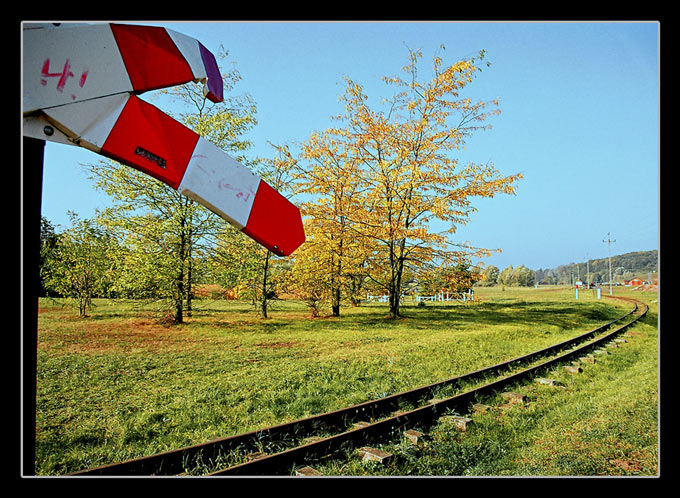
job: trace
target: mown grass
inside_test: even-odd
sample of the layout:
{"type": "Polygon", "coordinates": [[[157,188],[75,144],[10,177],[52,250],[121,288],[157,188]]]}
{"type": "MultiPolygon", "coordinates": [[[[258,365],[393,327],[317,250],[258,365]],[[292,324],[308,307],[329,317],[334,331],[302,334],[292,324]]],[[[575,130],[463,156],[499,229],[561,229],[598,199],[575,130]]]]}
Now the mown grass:
{"type": "MultiPolygon", "coordinates": [[[[438,303],[421,308],[406,302],[403,319],[389,320],[385,304],[342,309],[342,316],[310,319],[301,303],[280,302],[267,320],[258,319],[246,302],[199,301],[186,324],[170,327],[161,325],[137,303],[98,301],[89,318],[82,319],[72,310],[50,300],[40,300],[37,399],[36,468],[39,475],[57,475],[199,443],[335,409],[435,382],[521,355],[579,334],[625,313],[630,305],[582,293],[576,301],[571,290],[481,289],[479,304],[438,303]]],[[[487,426],[476,420],[477,433],[434,435],[428,448],[406,448],[393,465],[376,469],[352,461],[326,470],[328,474],[357,475],[389,473],[399,475],[508,475],[581,474],[590,470],[565,466],[551,452],[567,447],[559,424],[575,427],[575,420],[591,422],[580,429],[592,451],[603,453],[601,460],[625,460],[605,453],[611,442],[597,439],[598,431],[619,424],[631,433],[619,451],[645,451],[644,464],[603,466],[615,475],[624,465],[643,473],[654,473],[656,461],[645,433],[654,440],[656,432],[655,416],[656,370],[652,349],[656,334],[655,310],[641,327],[647,349],[640,349],[637,356],[617,367],[612,354],[612,370],[605,370],[605,361],[588,370],[593,387],[586,383],[587,375],[567,380],[578,385],[549,395],[566,397],[506,427],[490,418],[487,426]],[[585,418],[569,411],[576,387],[582,389],[585,418]],[[587,401],[600,388],[604,393],[596,398],[609,401],[601,413],[598,409],[604,402],[587,401]],[[638,411],[645,412],[643,427],[630,425],[628,418],[638,419],[638,411]],[[626,397],[615,387],[626,378],[630,380],[626,397]],[[498,443],[507,433],[508,445],[498,443]],[[516,431],[511,425],[518,424],[526,430],[516,431]]],[[[627,355],[641,347],[630,344],[627,355]]]]}

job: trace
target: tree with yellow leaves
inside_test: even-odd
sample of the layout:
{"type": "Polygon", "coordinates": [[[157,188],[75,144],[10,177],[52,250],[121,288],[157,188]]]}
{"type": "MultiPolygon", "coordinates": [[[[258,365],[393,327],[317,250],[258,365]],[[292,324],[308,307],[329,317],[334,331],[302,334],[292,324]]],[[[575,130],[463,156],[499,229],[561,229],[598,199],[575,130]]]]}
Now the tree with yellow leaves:
{"type": "Polygon", "coordinates": [[[476,131],[488,128],[484,123],[487,118],[499,113],[497,101],[477,102],[460,96],[461,89],[471,83],[485,54],[444,67],[441,56],[433,58],[432,79],[423,83],[418,71],[419,51],[409,51],[408,64],[404,67],[405,77],[384,77],[383,82],[399,89],[383,110],[374,110],[360,84],[348,78],[342,100],[345,104],[345,113],[337,118],[342,124],[311,136],[296,159],[286,147],[279,148],[288,170],[297,183],[297,192],[311,196],[311,200],[300,205],[308,220],[306,227],[313,235],[315,250],[324,253],[327,257],[315,259],[314,271],[323,272],[335,315],[339,314],[342,288],[368,277],[371,286],[389,294],[389,317],[400,317],[399,307],[405,285],[404,277],[429,268],[454,265],[464,259],[487,254],[491,251],[452,243],[451,238],[459,225],[464,225],[475,210],[471,203],[472,197],[492,197],[499,193],[515,194],[514,184],[522,175],[503,176],[490,164],[461,164],[452,154],[464,146],[466,138],[476,131]],[[434,223],[444,224],[445,228],[435,230],[434,223]]]}
{"type": "Polygon", "coordinates": [[[328,271],[330,264],[329,258],[330,254],[323,245],[317,240],[316,233],[310,230],[311,226],[306,226],[306,242],[297,249],[289,271],[285,272],[282,281],[282,290],[287,294],[293,296],[306,304],[313,318],[318,317],[322,308],[331,298],[332,276],[328,271]]]}
{"type": "Polygon", "coordinates": [[[417,51],[409,51],[408,64],[404,67],[405,77],[384,77],[383,82],[400,89],[388,103],[386,110],[373,110],[361,85],[346,78],[345,114],[339,118],[346,124],[327,132],[339,143],[347,158],[359,170],[353,202],[356,207],[349,215],[354,238],[371,240],[374,248],[368,261],[368,275],[389,294],[390,317],[398,318],[405,267],[416,271],[431,265],[452,264],[464,257],[487,254],[486,250],[452,245],[450,238],[458,226],[466,224],[474,209],[470,200],[474,197],[492,197],[499,193],[515,194],[514,184],[522,175],[503,176],[490,164],[462,164],[451,154],[464,146],[466,138],[475,131],[489,127],[483,124],[488,117],[499,113],[496,102],[475,102],[460,96],[461,90],[472,81],[485,54],[444,67],[442,57],[433,58],[433,77],[425,83],[420,81],[418,62],[422,55],[417,51]],[[435,220],[448,226],[437,231],[432,227],[435,220]]]}
{"type": "Polygon", "coordinates": [[[318,298],[329,301],[333,316],[339,316],[342,298],[346,295],[354,302],[358,302],[357,296],[363,279],[361,267],[366,257],[365,240],[357,239],[352,227],[352,220],[361,208],[358,204],[362,199],[357,190],[360,179],[356,162],[347,153],[342,142],[338,142],[332,132],[314,133],[303,145],[299,159],[293,158],[288,147],[278,147],[279,155],[277,162],[280,168],[284,163],[287,170],[296,183],[297,193],[306,193],[309,200],[299,203],[303,215],[307,221],[305,229],[307,238],[305,250],[297,252],[294,258],[293,274],[298,276],[300,282],[315,283],[315,288],[322,284],[325,288],[325,292],[315,291],[318,298]],[[300,267],[317,272],[316,276],[307,275],[302,278],[300,267]],[[312,247],[315,255],[311,257],[312,247]]]}

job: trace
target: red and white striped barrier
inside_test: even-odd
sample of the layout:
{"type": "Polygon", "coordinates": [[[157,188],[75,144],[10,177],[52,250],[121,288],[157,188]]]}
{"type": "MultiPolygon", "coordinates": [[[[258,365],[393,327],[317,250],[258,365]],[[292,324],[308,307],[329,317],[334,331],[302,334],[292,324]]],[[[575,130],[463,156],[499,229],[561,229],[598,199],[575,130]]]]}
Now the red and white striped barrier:
{"type": "Polygon", "coordinates": [[[52,141],[78,145],[147,173],[207,207],[277,255],[288,256],[305,241],[305,236],[299,209],[261,179],[217,147],[136,95],[144,91],[195,81],[204,81],[204,96],[215,102],[222,101],[222,82],[214,56],[196,40],[164,28],[110,24],[57,28],[24,28],[24,135],[52,141]]]}
{"type": "Polygon", "coordinates": [[[76,24],[53,25],[47,24],[25,24],[23,31],[23,63],[24,69],[23,94],[24,113],[120,93],[136,93],[183,84],[192,81],[204,81],[204,95],[215,103],[223,100],[223,86],[215,57],[197,40],[165,28],[139,25],[109,24],[82,25],[76,24]]]}

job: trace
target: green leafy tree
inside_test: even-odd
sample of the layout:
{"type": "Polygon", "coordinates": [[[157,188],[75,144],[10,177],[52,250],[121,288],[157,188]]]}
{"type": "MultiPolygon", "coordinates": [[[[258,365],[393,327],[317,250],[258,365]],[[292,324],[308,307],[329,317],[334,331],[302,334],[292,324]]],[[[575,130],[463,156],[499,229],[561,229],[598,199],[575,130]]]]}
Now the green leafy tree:
{"type": "Polygon", "coordinates": [[[499,284],[507,286],[511,286],[515,284],[515,278],[514,269],[512,265],[510,265],[500,272],[498,279],[499,284]]]}
{"type": "Polygon", "coordinates": [[[277,297],[280,268],[285,263],[274,255],[270,251],[232,227],[228,227],[216,237],[215,246],[209,258],[211,268],[210,273],[212,279],[225,288],[233,290],[237,298],[251,301],[254,310],[263,318],[268,318],[271,309],[277,297]]]}
{"type": "Polygon", "coordinates": [[[59,240],[59,236],[55,231],[55,226],[48,220],[45,217],[41,217],[40,232],[40,244],[39,273],[40,277],[39,294],[40,296],[44,296],[48,293],[45,283],[46,276],[48,275],[49,269],[49,264],[52,259],[52,254],[56,247],[59,240]]]}
{"type": "Polygon", "coordinates": [[[99,215],[99,222],[109,230],[127,249],[125,256],[126,265],[117,287],[123,294],[160,299],[163,304],[163,308],[175,323],[183,323],[184,302],[190,307],[193,260],[192,256],[199,242],[217,229],[223,222],[219,217],[161,182],[134,169],[113,162],[103,161],[89,169],[96,181],[96,185],[116,200],[113,206],[102,211],[99,215]]]}
{"type": "MultiPolygon", "coordinates": [[[[182,323],[184,310],[191,314],[192,286],[196,281],[195,264],[214,245],[216,235],[226,229],[226,222],[207,209],[163,183],[132,168],[110,161],[102,161],[96,165],[90,165],[89,170],[98,187],[115,199],[114,207],[102,211],[100,219],[127,249],[126,260],[131,265],[119,284],[127,294],[143,293],[161,300],[173,323],[182,323]]],[[[242,98],[227,95],[241,78],[234,69],[223,74],[227,97],[223,104],[214,104],[205,99],[198,85],[184,85],[160,92],[176,101],[180,108],[178,119],[220,148],[236,156],[241,162],[248,163],[242,155],[251,143],[239,137],[255,124],[255,107],[247,96],[242,98]]]]}
{"type": "Polygon", "coordinates": [[[521,266],[515,268],[513,272],[513,278],[514,284],[523,287],[533,286],[535,281],[535,275],[534,271],[530,269],[523,265],[519,265],[521,266]]]}
{"type": "Polygon", "coordinates": [[[46,257],[49,261],[44,275],[46,288],[60,295],[74,300],[77,304],[80,316],[85,317],[94,297],[103,295],[108,291],[116,259],[111,257],[112,248],[115,248],[110,239],[93,221],[80,219],[75,213],[69,212],[72,228],[60,235],[52,249],[46,257]]]}
{"type": "Polygon", "coordinates": [[[498,283],[507,286],[533,286],[535,282],[535,272],[523,265],[515,267],[510,265],[501,272],[498,278],[498,283]]]}
{"type": "MultiPolygon", "coordinates": [[[[231,227],[227,227],[215,237],[215,244],[212,256],[209,257],[212,267],[210,272],[214,281],[226,288],[235,290],[238,297],[250,300],[258,314],[263,318],[268,318],[270,309],[276,300],[282,278],[281,273],[289,267],[287,260],[278,258],[275,254],[231,227]]],[[[282,162],[276,159],[261,159],[256,170],[262,179],[281,194],[289,197],[293,194],[292,179],[288,173],[288,167],[282,162]]]]}

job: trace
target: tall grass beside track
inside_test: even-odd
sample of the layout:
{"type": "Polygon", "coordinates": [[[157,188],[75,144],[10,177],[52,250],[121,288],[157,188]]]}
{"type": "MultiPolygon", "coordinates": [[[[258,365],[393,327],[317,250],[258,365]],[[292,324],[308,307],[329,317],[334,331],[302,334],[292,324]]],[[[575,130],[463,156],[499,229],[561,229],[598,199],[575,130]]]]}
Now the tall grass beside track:
{"type": "MultiPolygon", "coordinates": [[[[37,397],[36,469],[39,475],[58,475],[187,446],[325,412],[439,381],[522,355],[577,335],[628,312],[631,305],[582,291],[576,301],[573,290],[495,289],[479,289],[480,304],[436,303],[420,308],[406,301],[403,320],[388,320],[386,305],[373,304],[357,308],[343,307],[342,316],[311,319],[301,303],[280,302],[267,321],[256,317],[246,303],[200,300],[186,324],[165,328],[137,303],[98,301],[89,318],[80,319],[74,311],[46,298],[40,301],[37,397]]],[[[327,463],[323,473],[335,475],[653,475],[657,473],[658,342],[656,294],[615,289],[650,304],[649,316],[633,328],[636,338],[576,376],[555,371],[561,385],[557,388],[529,383],[516,387],[527,395],[529,402],[506,409],[496,408],[476,418],[469,430],[463,434],[441,425],[432,428],[425,443],[415,448],[397,440],[387,444],[397,457],[387,466],[365,465],[354,457],[327,463]]],[[[500,397],[488,400],[491,406],[501,405],[500,397]]]]}

